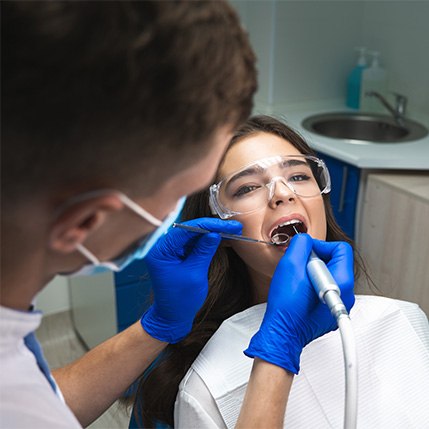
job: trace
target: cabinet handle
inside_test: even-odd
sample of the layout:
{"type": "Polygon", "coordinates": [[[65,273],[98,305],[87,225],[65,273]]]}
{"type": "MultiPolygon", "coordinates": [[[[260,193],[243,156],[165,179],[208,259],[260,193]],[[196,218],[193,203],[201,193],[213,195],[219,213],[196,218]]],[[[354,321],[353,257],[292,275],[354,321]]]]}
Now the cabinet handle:
{"type": "Polygon", "coordinates": [[[345,197],[347,183],[348,175],[348,168],[347,166],[343,166],[343,172],[341,190],[340,195],[340,199],[338,209],[338,213],[342,213],[344,209],[345,197]]]}

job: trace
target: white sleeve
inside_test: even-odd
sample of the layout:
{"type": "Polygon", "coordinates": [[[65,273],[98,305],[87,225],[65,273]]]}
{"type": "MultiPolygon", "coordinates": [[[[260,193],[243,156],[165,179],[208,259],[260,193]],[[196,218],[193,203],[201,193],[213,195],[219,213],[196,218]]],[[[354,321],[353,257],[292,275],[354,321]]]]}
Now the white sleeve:
{"type": "Polygon", "coordinates": [[[174,411],[174,427],[177,429],[224,429],[226,426],[219,411],[215,401],[211,394],[202,380],[196,372],[190,371],[182,382],[179,388],[179,392],[176,399],[174,411]]]}

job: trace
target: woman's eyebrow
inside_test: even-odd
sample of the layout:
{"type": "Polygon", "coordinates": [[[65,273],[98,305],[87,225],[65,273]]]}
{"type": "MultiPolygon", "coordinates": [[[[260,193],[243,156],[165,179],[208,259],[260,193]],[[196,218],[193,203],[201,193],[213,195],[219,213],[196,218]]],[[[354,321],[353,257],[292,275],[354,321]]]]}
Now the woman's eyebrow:
{"type": "MultiPolygon", "coordinates": [[[[267,168],[267,166],[254,165],[239,172],[233,176],[228,181],[226,186],[227,188],[240,178],[256,174],[263,173],[267,168]]],[[[298,159],[290,159],[278,164],[280,164],[282,168],[299,165],[309,165],[305,161],[298,159]]]]}
{"type": "Polygon", "coordinates": [[[227,188],[237,180],[242,177],[248,176],[260,173],[264,171],[265,169],[260,166],[255,165],[255,166],[250,167],[241,171],[236,174],[230,179],[229,179],[227,183],[227,188]]]}
{"type": "Polygon", "coordinates": [[[287,160],[281,163],[282,168],[283,167],[286,167],[300,165],[308,165],[307,162],[299,159],[290,159],[292,160],[287,160]]]}

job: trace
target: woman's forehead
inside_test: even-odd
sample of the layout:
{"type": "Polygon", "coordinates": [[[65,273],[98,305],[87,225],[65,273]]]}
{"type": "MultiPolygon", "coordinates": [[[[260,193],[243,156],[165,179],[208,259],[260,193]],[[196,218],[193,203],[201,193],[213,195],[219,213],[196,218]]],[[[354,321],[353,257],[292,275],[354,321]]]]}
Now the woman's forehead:
{"type": "Polygon", "coordinates": [[[288,141],[278,136],[267,133],[258,133],[245,138],[236,143],[228,150],[220,167],[218,177],[225,177],[245,167],[254,162],[267,157],[276,156],[297,155],[302,153],[297,149],[288,141]]]}

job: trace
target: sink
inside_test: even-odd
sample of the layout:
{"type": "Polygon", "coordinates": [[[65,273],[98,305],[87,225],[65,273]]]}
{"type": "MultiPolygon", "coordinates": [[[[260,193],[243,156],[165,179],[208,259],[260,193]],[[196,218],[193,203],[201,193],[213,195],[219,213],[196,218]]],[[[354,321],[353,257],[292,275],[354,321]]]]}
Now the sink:
{"type": "Polygon", "coordinates": [[[428,130],[422,125],[414,121],[407,119],[403,121],[404,126],[398,125],[393,117],[385,115],[368,113],[340,112],[320,114],[308,117],[302,122],[302,126],[307,130],[317,134],[332,138],[352,140],[351,143],[362,143],[366,142],[379,143],[399,143],[412,141],[420,139],[424,137],[428,134],[428,130]]]}

